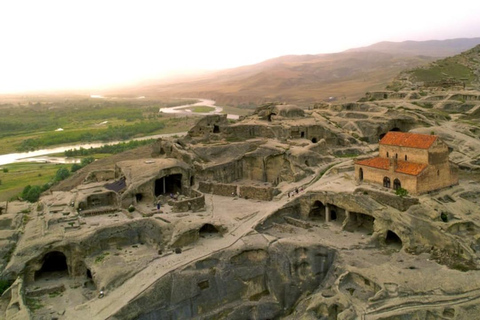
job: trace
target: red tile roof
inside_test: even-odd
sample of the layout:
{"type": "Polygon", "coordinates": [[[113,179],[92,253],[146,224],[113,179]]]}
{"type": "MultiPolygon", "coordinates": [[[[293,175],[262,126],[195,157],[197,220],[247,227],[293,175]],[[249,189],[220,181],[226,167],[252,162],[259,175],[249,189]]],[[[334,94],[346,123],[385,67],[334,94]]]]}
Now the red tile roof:
{"type": "Polygon", "coordinates": [[[405,147],[417,148],[424,149],[428,149],[434,143],[438,136],[412,133],[394,132],[390,131],[381,139],[380,144],[385,145],[391,145],[405,147]]]}
{"type": "Polygon", "coordinates": [[[415,176],[421,173],[427,166],[427,164],[414,163],[410,162],[402,161],[398,161],[397,163],[397,167],[395,171],[395,172],[402,173],[415,176]]]}
{"type": "MultiPolygon", "coordinates": [[[[396,172],[415,176],[421,173],[427,166],[427,164],[422,164],[397,160],[397,167],[395,171],[396,172]]],[[[389,170],[390,164],[390,159],[377,157],[358,161],[356,161],[355,164],[362,165],[379,169],[385,170],[389,170]]]]}
{"type": "Polygon", "coordinates": [[[373,158],[356,161],[355,164],[367,166],[385,170],[388,170],[389,168],[390,161],[388,158],[383,158],[377,157],[373,158]]]}

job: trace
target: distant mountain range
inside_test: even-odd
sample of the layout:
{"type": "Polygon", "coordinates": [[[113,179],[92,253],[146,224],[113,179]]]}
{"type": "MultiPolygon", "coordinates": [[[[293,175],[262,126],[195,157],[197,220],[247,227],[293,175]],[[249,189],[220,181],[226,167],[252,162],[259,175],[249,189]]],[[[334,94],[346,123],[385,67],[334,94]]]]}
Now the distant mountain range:
{"type": "Polygon", "coordinates": [[[425,65],[439,58],[458,54],[480,44],[480,38],[446,40],[391,42],[380,42],[367,47],[352,49],[339,53],[311,55],[292,55],[275,58],[257,64],[235,68],[170,82],[160,81],[125,90],[144,95],[164,97],[190,97],[209,98],[215,100],[220,104],[249,107],[253,107],[266,102],[286,102],[307,105],[324,100],[354,100],[362,96],[368,91],[383,89],[400,71],[425,65]]]}

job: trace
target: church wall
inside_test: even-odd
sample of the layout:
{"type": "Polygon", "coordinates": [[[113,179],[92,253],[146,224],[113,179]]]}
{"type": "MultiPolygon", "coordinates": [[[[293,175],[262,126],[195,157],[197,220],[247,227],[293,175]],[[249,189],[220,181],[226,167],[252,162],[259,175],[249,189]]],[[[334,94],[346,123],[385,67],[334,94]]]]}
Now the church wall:
{"type": "Polygon", "coordinates": [[[390,189],[393,189],[395,179],[399,179],[401,183],[401,187],[407,190],[409,193],[418,194],[416,177],[414,176],[403,174],[375,168],[365,166],[355,165],[355,176],[358,181],[360,174],[360,167],[363,171],[363,181],[378,184],[383,187],[383,181],[384,177],[390,178],[390,189]]]}
{"type": "Polygon", "coordinates": [[[428,163],[433,165],[442,164],[448,163],[448,159],[449,155],[448,147],[445,143],[441,142],[436,142],[429,150],[429,156],[428,163]]]}
{"type": "Polygon", "coordinates": [[[397,153],[398,155],[398,160],[419,163],[428,163],[429,159],[428,150],[426,149],[411,148],[405,147],[394,146],[386,145],[379,145],[379,156],[383,158],[394,158],[397,153]],[[407,160],[405,160],[405,155],[407,155],[407,160]],[[386,155],[388,151],[388,156],[386,155]]]}
{"type": "Polygon", "coordinates": [[[448,162],[440,164],[428,166],[418,177],[418,193],[424,193],[453,185],[458,184],[458,176],[455,167],[448,162]]]}

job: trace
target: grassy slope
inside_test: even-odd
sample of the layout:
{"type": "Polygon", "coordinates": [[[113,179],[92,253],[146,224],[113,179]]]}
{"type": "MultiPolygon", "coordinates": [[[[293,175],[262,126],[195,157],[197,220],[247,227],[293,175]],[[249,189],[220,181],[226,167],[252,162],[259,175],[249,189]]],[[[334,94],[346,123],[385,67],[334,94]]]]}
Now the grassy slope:
{"type": "Polygon", "coordinates": [[[462,53],[462,54],[436,61],[424,67],[411,70],[404,73],[410,77],[414,81],[439,81],[451,78],[461,81],[463,81],[468,85],[478,85],[480,82],[478,75],[480,71],[480,45],[462,53]]]}
{"type": "Polygon", "coordinates": [[[17,163],[13,164],[5,165],[1,168],[7,168],[8,172],[6,173],[0,170],[0,179],[2,183],[0,186],[0,201],[6,201],[20,193],[26,185],[42,185],[52,180],[59,168],[63,166],[70,168],[68,165],[48,164],[30,163],[17,163]]]}

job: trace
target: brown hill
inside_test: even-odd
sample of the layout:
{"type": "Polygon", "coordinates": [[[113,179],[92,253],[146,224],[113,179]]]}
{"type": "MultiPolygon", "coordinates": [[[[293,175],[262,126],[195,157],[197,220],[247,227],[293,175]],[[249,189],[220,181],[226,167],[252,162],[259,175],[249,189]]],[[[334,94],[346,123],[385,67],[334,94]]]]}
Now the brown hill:
{"type": "Polygon", "coordinates": [[[258,64],[225,70],[185,80],[166,83],[152,83],[127,90],[152,96],[171,97],[197,97],[214,99],[219,104],[251,107],[267,102],[275,101],[308,105],[321,100],[352,100],[360,98],[365,92],[381,89],[402,70],[414,68],[428,63],[439,57],[459,53],[480,43],[480,38],[473,39],[457,39],[441,41],[414,42],[410,41],[399,43],[382,42],[368,47],[349,50],[341,53],[314,55],[292,55],[271,59],[258,64]]]}

